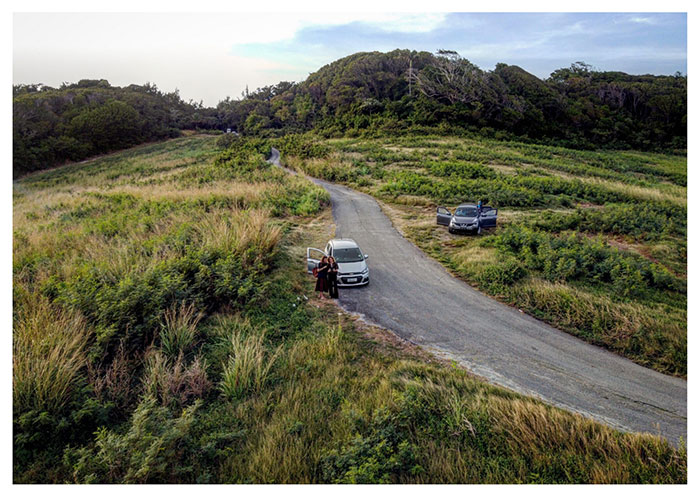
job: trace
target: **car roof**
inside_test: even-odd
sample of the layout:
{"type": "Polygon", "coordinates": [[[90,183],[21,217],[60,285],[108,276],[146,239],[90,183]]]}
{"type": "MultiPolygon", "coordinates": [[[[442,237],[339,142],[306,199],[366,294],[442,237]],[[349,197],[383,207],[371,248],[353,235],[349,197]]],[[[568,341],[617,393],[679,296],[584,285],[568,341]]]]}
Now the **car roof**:
{"type": "Polygon", "coordinates": [[[456,208],[469,207],[476,207],[476,204],[461,204],[456,208]]]}
{"type": "Polygon", "coordinates": [[[328,242],[333,245],[335,248],[339,248],[358,247],[357,243],[352,239],[346,238],[341,238],[337,239],[333,239],[328,242]]]}

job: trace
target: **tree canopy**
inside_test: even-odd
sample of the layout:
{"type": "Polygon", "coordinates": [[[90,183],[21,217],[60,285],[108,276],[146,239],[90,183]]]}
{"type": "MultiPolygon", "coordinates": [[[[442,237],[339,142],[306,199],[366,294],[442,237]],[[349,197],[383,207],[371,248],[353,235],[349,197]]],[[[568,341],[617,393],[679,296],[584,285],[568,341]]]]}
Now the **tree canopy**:
{"type": "Polygon", "coordinates": [[[206,108],[200,103],[184,102],[177,91],[165,94],[152,84],[112,87],[107,80],[84,80],[55,89],[41,84],[13,86],[13,169],[15,176],[70,160],[76,160],[139,143],[177,135],[181,129],[230,129],[249,135],[276,135],[315,129],[327,135],[367,132],[406,132],[427,127],[455,132],[465,131],[580,148],[607,148],[653,150],[684,150],[687,142],[687,77],[678,73],[672,76],[630,75],[622,72],[598,71],[581,61],[557,70],[543,80],[515,65],[497,64],[493,71],[485,71],[453,51],[440,49],[436,54],[408,50],[356,53],[328,64],[298,83],[285,81],[245,93],[238,99],[225,98],[214,108],[206,108]]]}

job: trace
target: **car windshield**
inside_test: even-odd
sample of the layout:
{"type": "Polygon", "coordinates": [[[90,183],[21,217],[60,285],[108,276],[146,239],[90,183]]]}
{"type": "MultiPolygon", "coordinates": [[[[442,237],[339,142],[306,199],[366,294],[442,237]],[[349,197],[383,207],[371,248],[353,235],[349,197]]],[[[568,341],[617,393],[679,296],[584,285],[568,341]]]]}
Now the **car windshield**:
{"type": "Polygon", "coordinates": [[[358,247],[353,247],[349,248],[341,248],[333,250],[333,255],[337,263],[343,263],[358,262],[363,260],[363,255],[358,247]]]}
{"type": "Polygon", "coordinates": [[[461,207],[456,210],[455,215],[455,216],[464,217],[476,217],[477,215],[477,211],[476,207],[461,207]]]}

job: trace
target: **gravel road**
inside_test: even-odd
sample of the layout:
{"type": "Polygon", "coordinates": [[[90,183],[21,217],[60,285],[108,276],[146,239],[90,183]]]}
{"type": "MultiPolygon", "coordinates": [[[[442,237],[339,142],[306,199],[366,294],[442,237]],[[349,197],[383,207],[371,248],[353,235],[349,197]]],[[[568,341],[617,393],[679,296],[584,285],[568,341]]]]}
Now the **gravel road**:
{"type": "MultiPolygon", "coordinates": [[[[681,436],[687,442],[687,384],[685,380],[661,374],[598,347],[588,344],[489,297],[450,275],[442,266],[424,254],[397,231],[372,197],[335,184],[313,179],[330,193],[337,237],[353,238],[368,256],[371,283],[365,287],[341,289],[340,304],[345,310],[363,315],[367,320],[384,327],[440,356],[452,359],[491,382],[595,419],[622,430],[660,434],[677,445],[681,436]]],[[[279,164],[279,153],[273,149],[272,161],[279,164]]]]}

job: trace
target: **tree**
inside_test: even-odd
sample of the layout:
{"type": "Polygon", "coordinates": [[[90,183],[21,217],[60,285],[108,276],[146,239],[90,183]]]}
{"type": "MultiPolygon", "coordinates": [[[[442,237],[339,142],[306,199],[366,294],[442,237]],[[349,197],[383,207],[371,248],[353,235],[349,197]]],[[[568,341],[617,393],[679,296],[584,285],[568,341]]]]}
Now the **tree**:
{"type": "Polygon", "coordinates": [[[96,153],[109,151],[130,146],[141,141],[141,121],[138,112],[132,107],[125,103],[112,100],[96,108],[86,110],[71,120],[68,134],[79,140],[88,142],[96,153]]]}

